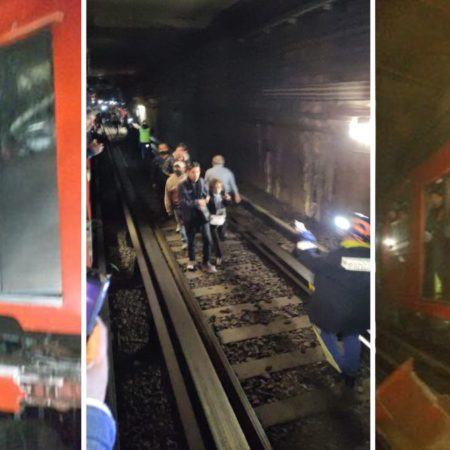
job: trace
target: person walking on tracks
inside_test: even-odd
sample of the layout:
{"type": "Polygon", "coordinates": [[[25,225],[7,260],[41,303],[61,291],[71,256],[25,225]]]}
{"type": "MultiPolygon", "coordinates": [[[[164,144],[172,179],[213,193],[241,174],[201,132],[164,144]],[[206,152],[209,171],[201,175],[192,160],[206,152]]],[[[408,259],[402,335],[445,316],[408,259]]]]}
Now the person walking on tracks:
{"type": "Polygon", "coordinates": [[[179,192],[178,188],[180,184],[186,180],[186,164],[182,161],[176,161],[174,164],[174,172],[167,180],[165,188],[165,194],[164,198],[165,208],[168,216],[174,216],[177,226],[176,231],[180,233],[181,238],[183,242],[183,248],[186,248],[187,244],[186,245],[187,240],[186,233],[180,210],[179,192]]]}
{"type": "Polygon", "coordinates": [[[162,168],[163,173],[168,177],[173,173],[174,169],[174,163],[177,161],[183,161],[188,166],[190,162],[189,150],[186,144],[179,143],[172,154],[167,158],[162,168]]]}
{"type": "Polygon", "coordinates": [[[223,181],[224,189],[225,193],[231,195],[233,199],[237,204],[241,202],[241,198],[239,192],[233,172],[229,169],[225,167],[225,158],[221,155],[215,155],[212,159],[212,167],[206,171],[205,176],[206,183],[210,183],[213,179],[217,179],[223,181]]]}
{"type": "Polygon", "coordinates": [[[300,235],[300,240],[297,245],[297,259],[314,273],[314,290],[308,311],[311,322],[321,329],[314,329],[325,351],[330,353],[332,358],[331,362],[342,374],[346,385],[352,387],[359,370],[361,346],[359,335],[370,328],[370,222],[368,218],[360,214],[355,214],[346,224],[343,238],[339,248],[326,254],[318,253],[316,239],[312,233],[305,228],[303,224],[297,222],[297,229],[300,235]],[[339,336],[342,340],[343,352],[338,347],[339,336]]]}
{"type": "Polygon", "coordinates": [[[199,163],[193,162],[188,168],[187,175],[188,179],[179,185],[179,194],[182,217],[186,230],[188,242],[188,251],[189,261],[187,269],[192,271],[196,270],[195,253],[195,236],[198,231],[201,231],[203,242],[203,270],[209,273],[213,273],[217,272],[216,268],[210,263],[211,245],[211,234],[209,220],[210,216],[207,205],[210,200],[205,180],[200,177],[201,170],[199,163]]]}
{"type": "Polygon", "coordinates": [[[145,160],[148,154],[151,153],[151,140],[150,129],[147,123],[146,124],[145,120],[139,128],[139,147],[141,154],[142,160],[145,160]]]}
{"type": "Polygon", "coordinates": [[[169,147],[166,143],[162,142],[158,146],[158,155],[152,160],[150,168],[150,176],[152,184],[157,194],[159,207],[160,207],[162,219],[167,219],[166,214],[164,202],[165,190],[167,180],[167,176],[163,173],[162,168],[170,153],[169,147]]]}
{"type": "Polygon", "coordinates": [[[220,240],[220,237],[224,228],[226,220],[226,206],[231,203],[231,195],[224,193],[224,185],[222,181],[214,178],[209,184],[209,193],[210,199],[208,203],[208,208],[211,215],[210,218],[210,226],[214,249],[216,257],[216,266],[220,266],[222,262],[222,257],[223,257],[220,240]]]}

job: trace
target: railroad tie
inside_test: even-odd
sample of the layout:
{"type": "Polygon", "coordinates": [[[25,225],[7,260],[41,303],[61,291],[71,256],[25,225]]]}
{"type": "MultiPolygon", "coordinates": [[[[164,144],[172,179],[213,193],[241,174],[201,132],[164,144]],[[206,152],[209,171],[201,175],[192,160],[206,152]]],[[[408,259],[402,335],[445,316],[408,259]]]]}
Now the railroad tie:
{"type": "Polygon", "coordinates": [[[165,239],[166,239],[168,243],[172,243],[181,241],[181,236],[177,233],[171,233],[165,235],[165,239]]]}
{"type": "Polygon", "coordinates": [[[217,317],[225,317],[229,315],[239,315],[246,312],[254,312],[262,310],[270,311],[275,309],[293,305],[294,306],[303,302],[296,296],[291,297],[280,297],[266,300],[262,300],[254,303],[244,303],[212,308],[204,310],[204,314],[208,317],[216,316],[217,317]]]}
{"type": "Polygon", "coordinates": [[[317,390],[302,393],[293,397],[256,407],[255,411],[262,424],[265,428],[276,425],[287,423],[301,418],[319,414],[329,411],[335,401],[332,394],[317,390]]]}
{"type": "Polygon", "coordinates": [[[236,287],[233,285],[212,285],[214,286],[209,286],[191,289],[195,297],[202,297],[223,294],[228,294],[236,287]]]}
{"type": "Polygon", "coordinates": [[[273,321],[266,325],[258,324],[222,330],[217,333],[223,344],[227,344],[240,341],[267,336],[269,335],[293,331],[304,328],[309,328],[311,324],[307,316],[302,316],[289,319],[281,319],[273,321]]]}
{"type": "Polygon", "coordinates": [[[239,379],[242,380],[266,374],[294,368],[311,364],[324,361],[325,359],[322,350],[318,347],[306,349],[304,353],[298,351],[279,354],[264,358],[256,359],[245,362],[234,364],[232,367],[239,379]]]}

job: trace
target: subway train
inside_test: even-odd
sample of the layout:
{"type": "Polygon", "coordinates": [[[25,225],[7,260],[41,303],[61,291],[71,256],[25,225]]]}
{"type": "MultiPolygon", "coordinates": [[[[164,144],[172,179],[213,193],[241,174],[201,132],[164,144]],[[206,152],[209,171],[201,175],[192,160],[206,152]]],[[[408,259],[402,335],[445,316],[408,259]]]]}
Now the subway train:
{"type": "Polygon", "coordinates": [[[450,276],[450,142],[435,151],[403,177],[399,177],[399,182],[389,195],[389,203],[385,205],[384,212],[383,235],[381,245],[381,263],[378,267],[381,271],[383,295],[378,297],[377,301],[387,301],[405,310],[427,318],[442,321],[450,321],[450,294],[449,290],[450,276]]]}
{"type": "Polygon", "coordinates": [[[1,5],[0,26],[0,204],[0,413],[19,416],[27,407],[66,410],[80,408],[81,293],[81,140],[81,2],[77,0],[3,0],[1,5]]]}

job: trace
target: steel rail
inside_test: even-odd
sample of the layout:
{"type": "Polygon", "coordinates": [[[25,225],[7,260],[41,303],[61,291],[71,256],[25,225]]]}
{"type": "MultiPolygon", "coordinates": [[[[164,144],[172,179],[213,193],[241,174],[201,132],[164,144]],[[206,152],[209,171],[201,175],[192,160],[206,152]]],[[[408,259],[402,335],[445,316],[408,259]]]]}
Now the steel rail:
{"type": "MultiPolygon", "coordinates": [[[[291,242],[296,243],[298,239],[298,232],[292,227],[287,223],[272,214],[266,209],[254,203],[248,198],[242,194],[242,205],[249,211],[255,214],[265,222],[285,237],[291,242]]],[[[330,251],[322,245],[318,244],[317,245],[320,251],[325,252],[330,251]]]]}
{"type": "Polygon", "coordinates": [[[186,278],[181,270],[177,261],[161,229],[155,225],[155,235],[159,245],[174,276],[176,282],[181,292],[199,331],[213,363],[218,372],[226,392],[249,443],[252,450],[270,450],[272,447],[266,434],[237,377],[219,343],[213,331],[207,322],[198,301],[193,294],[186,278]]]}
{"type": "MultiPolygon", "coordinates": [[[[444,376],[450,378],[450,366],[432,356],[428,354],[422,350],[406,342],[398,336],[382,327],[378,326],[377,329],[377,333],[379,336],[383,336],[387,338],[390,342],[394,342],[397,346],[401,347],[408,353],[412,356],[419,361],[421,361],[434,370],[438,372],[444,376]]],[[[376,353],[379,353],[378,348],[376,353]]]]}
{"type": "MultiPolygon", "coordinates": [[[[158,297],[154,288],[152,297],[155,303],[161,302],[156,309],[153,305],[158,315],[155,319],[155,324],[164,321],[164,311],[170,320],[170,328],[173,333],[167,339],[176,338],[177,342],[172,344],[178,347],[183,358],[183,362],[192,382],[193,392],[199,404],[197,410],[207,424],[211,439],[211,445],[220,450],[232,450],[251,449],[234,411],[199,333],[158,244],[156,237],[148,221],[148,217],[145,213],[145,208],[139,200],[125,169],[125,162],[119,148],[112,147],[111,156],[114,162],[114,169],[119,181],[127,215],[127,223],[131,224],[132,239],[139,247],[140,268],[145,265],[141,259],[146,258],[147,265],[141,269],[157,283],[158,297]]],[[[191,433],[190,427],[185,427],[185,433],[191,433]]],[[[173,376],[171,366],[168,375],[173,376]]],[[[183,407],[182,402],[177,402],[179,407],[183,407]]],[[[164,327],[169,327],[165,322],[164,327]]]]}
{"type": "Polygon", "coordinates": [[[123,194],[121,183],[111,153],[112,149],[107,150],[113,172],[113,178],[122,203],[122,207],[129,234],[134,248],[142,280],[164,358],[178,410],[186,441],[190,450],[207,450],[200,429],[188,391],[176,353],[175,346],[170,335],[169,328],[165,321],[164,316],[159,303],[155,288],[141,242],[137,227],[133,218],[124,193],[123,194]]]}
{"type": "Polygon", "coordinates": [[[227,219],[233,229],[245,238],[257,252],[267,259],[273,265],[292,283],[308,295],[312,294],[311,286],[314,281],[314,274],[308,269],[288,253],[275,244],[270,242],[257,232],[253,232],[249,228],[242,225],[242,221],[237,220],[236,214],[227,219]]]}

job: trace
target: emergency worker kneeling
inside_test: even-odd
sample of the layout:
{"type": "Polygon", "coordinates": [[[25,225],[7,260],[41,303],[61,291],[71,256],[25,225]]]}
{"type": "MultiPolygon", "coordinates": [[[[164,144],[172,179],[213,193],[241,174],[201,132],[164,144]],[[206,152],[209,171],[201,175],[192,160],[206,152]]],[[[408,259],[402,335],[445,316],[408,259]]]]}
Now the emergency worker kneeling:
{"type": "Polygon", "coordinates": [[[333,366],[344,375],[344,379],[347,385],[353,386],[360,366],[361,343],[358,336],[370,328],[370,223],[368,218],[360,214],[355,214],[346,225],[340,247],[326,254],[320,253],[317,248],[317,241],[313,234],[305,228],[303,224],[297,223],[300,239],[297,245],[296,253],[299,260],[314,273],[314,292],[308,310],[310,319],[320,330],[315,330],[324,350],[333,366]],[[343,347],[343,353],[338,344],[339,337],[342,341],[343,347]]]}

